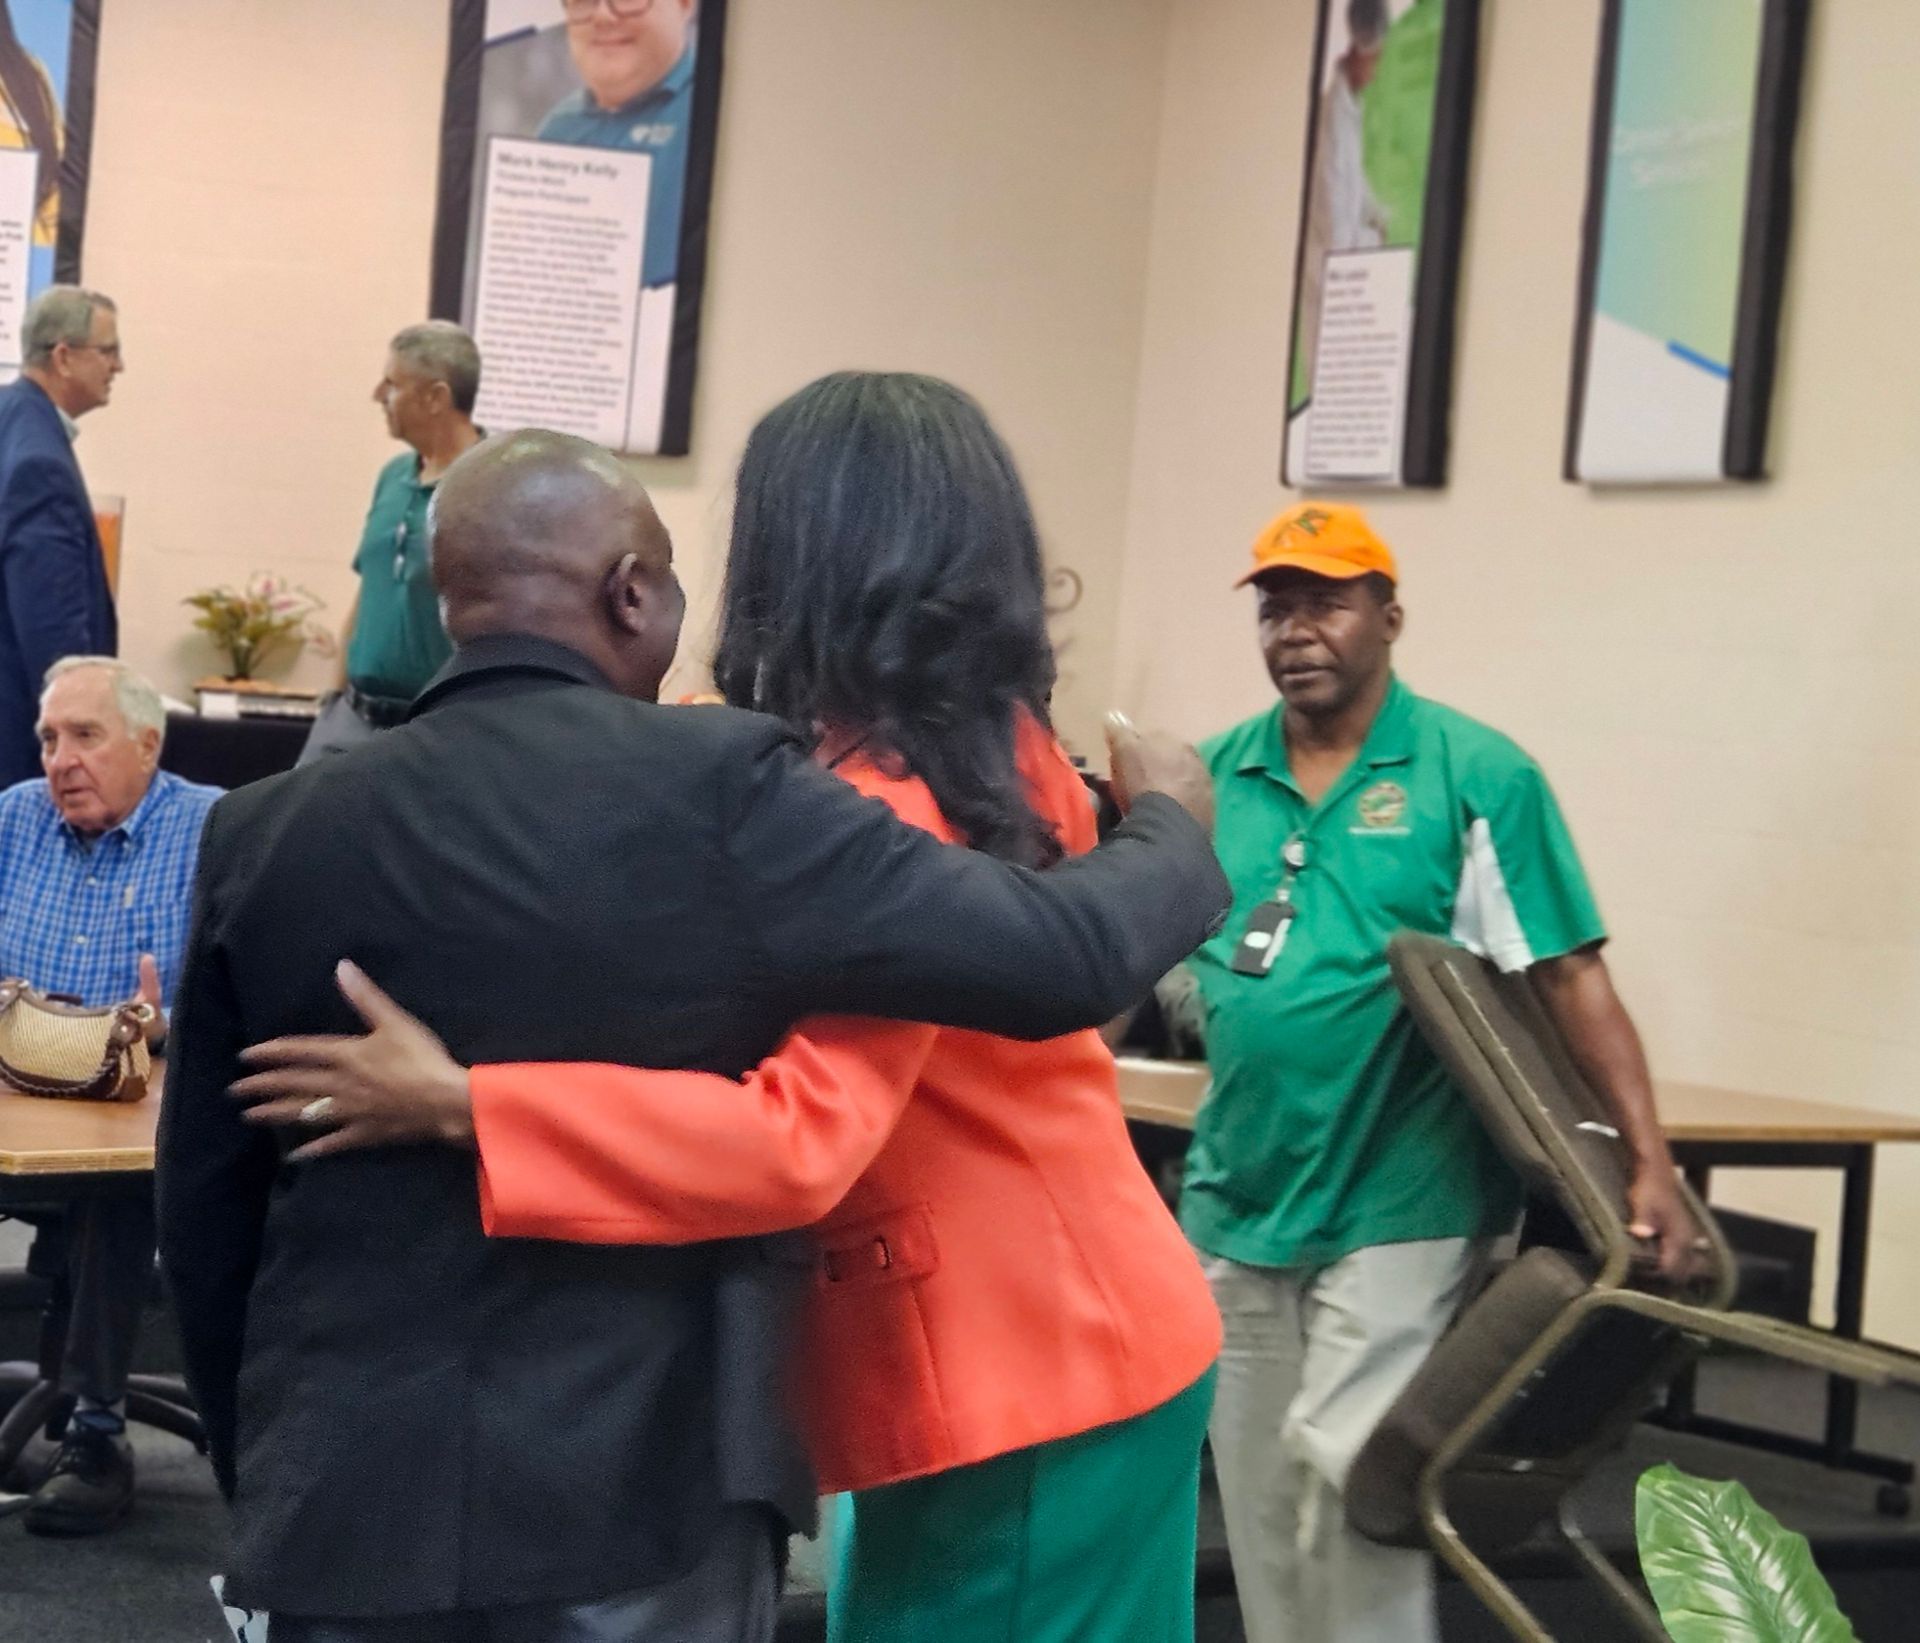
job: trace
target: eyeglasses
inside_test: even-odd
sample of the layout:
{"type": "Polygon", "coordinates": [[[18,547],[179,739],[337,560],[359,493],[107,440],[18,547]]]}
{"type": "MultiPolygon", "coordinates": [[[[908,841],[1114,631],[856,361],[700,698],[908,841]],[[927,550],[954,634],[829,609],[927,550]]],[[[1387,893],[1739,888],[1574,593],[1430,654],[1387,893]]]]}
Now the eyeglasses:
{"type": "Polygon", "coordinates": [[[563,0],[563,9],[568,24],[588,22],[603,3],[612,17],[619,20],[630,20],[643,16],[652,9],[655,0],[563,0]]]}
{"type": "Polygon", "coordinates": [[[394,538],[393,578],[397,582],[404,581],[407,561],[406,548],[409,537],[409,525],[407,520],[402,519],[395,529],[394,538]]]}
{"type": "Polygon", "coordinates": [[[71,343],[64,344],[71,351],[93,351],[101,354],[108,359],[118,361],[122,356],[122,345],[117,342],[102,344],[94,344],[89,342],[71,343]]]}

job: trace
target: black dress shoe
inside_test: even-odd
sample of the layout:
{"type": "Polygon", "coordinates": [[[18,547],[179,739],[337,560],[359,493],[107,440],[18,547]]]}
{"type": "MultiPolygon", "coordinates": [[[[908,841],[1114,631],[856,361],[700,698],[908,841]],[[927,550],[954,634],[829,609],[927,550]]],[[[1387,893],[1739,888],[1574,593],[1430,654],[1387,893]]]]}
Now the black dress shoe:
{"type": "Polygon", "coordinates": [[[134,1467],[131,1447],[124,1435],[105,1433],[73,1424],[46,1479],[34,1493],[23,1517],[26,1530],[41,1535],[75,1536],[90,1535],[111,1529],[124,1519],[132,1506],[134,1491],[134,1467]]]}

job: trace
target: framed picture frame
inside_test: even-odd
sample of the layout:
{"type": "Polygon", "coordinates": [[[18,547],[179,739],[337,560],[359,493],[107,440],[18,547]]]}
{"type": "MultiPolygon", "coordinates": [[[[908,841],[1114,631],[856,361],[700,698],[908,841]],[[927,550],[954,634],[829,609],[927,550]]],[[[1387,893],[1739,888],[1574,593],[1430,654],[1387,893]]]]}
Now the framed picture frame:
{"type": "Polygon", "coordinates": [[[1293,487],[1438,486],[1445,482],[1449,443],[1454,324],[1479,43],[1480,0],[1319,0],[1294,292],[1281,479],[1293,487]]]}
{"type": "Polygon", "coordinates": [[[0,0],[0,217],[9,227],[0,244],[0,381],[13,381],[21,366],[20,328],[28,302],[49,284],[80,282],[90,163],[98,44],[103,0],[0,0]]]}
{"type": "Polygon", "coordinates": [[[661,0],[628,8],[573,4],[573,0],[452,0],[431,285],[431,312],[472,330],[483,354],[478,419],[492,431],[535,425],[573,433],[634,454],[682,455],[690,448],[726,20],[726,0],[661,0]]]}
{"type": "Polygon", "coordinates": [[[1564,463],[1565,479],[1595,485],[1750,481],[1764,478],[1793,201],[1793,169],[1810,0],[1604,0],[1598,59],[1564,463]]]}

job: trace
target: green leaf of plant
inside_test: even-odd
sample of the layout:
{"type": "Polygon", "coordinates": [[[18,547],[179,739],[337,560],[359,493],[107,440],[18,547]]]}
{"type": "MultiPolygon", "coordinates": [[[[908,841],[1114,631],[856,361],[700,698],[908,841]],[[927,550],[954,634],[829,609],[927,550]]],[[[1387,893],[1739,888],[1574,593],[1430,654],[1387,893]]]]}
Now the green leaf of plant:
{"type": "Polygon", "coordinates": [[[1805,1537],[1786,1529],[1737,1482],[1718,1483],[1689,1476],[1668,1464],[1644,1472],[1636,1490],[1636,1525],[1641,1568],[1670,1636],[1678,1643],[1857,1643],[1857,1637],[1815,1564],[1805,1537]]]}

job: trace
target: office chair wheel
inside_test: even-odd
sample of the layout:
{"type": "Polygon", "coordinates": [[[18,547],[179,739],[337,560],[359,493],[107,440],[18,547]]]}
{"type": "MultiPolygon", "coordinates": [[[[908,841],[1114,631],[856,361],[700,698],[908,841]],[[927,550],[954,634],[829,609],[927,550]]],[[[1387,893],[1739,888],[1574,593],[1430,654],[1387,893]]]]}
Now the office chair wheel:
{"type": "Polygon", "coordinates": [[[1889,1482],[1880,1484],[1877,1490],[1875,1500],[1876,1509],[1880,1515],[1899,1518],[1908,1517],[1913,1506],[1910,1488],[1896,1483],[1889,1482]]]}

